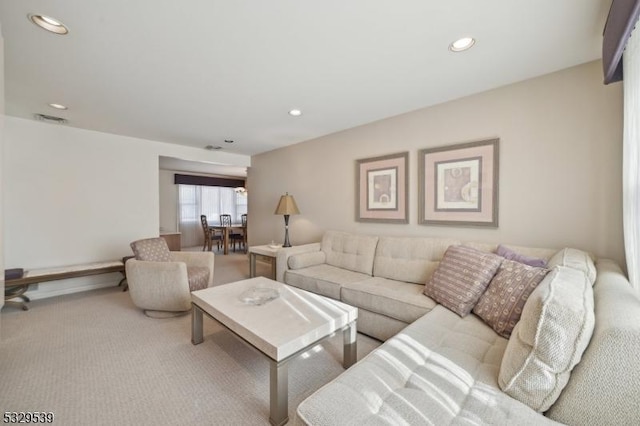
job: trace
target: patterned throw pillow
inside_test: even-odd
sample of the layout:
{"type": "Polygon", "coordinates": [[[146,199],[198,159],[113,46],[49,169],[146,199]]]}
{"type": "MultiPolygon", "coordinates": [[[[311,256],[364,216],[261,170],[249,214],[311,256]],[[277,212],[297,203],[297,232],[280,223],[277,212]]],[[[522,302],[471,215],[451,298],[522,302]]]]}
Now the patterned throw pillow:
{"type": "Polygon", "coordinates": [[[480,251],[470,247],[457,245],[449,247],[438,267],[425,285],[424,294],[462,317],[468,314],[476,303],[495,274],[503,259],[503,258],[494,254],[480,251]]]}
{"type": "Polygon", "coordinates": [[[149,238],[132,242],[130,245],[135,256],[136,260],[166,262],[171,261],[170,252],[165,239],[161,238],[149,238]]]}
{"type": "Polygon", "coordinates": [[[548,273],[548,269],[530,266],[516,261],[505,259],[489,284],[487,289],[473,309],[474,313],[480,317],[502,337],[509,338],[514,327],[520,319],[524,305],[529,296],[548,273]]]}

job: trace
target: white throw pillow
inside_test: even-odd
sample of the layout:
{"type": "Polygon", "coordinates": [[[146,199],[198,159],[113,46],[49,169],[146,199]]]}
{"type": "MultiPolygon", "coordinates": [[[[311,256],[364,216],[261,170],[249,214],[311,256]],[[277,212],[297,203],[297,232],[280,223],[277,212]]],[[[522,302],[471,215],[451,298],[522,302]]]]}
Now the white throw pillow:
{"type": "Polygon", "coordinates": [[[312,266],[319,265],[325,263],[326,257],[324,252],[318,251],[319,252],[314,252],[291,255],[288,260],[288,267],[293,270],[306,268],[312,266]]]}
{"type": "Polygon", "coordinates": [[[591,338],[594,327],[594,304],[592,285],[582,271],[557,265],[545,278],[531,294],[525,304],[520,321],[516,325],[508,342],[502,361],[498,379],[499,386],[504,392],[539,412],[545,412],[557,399],[569,380],[571,370],[580,360],[591,338]]]}
{"type": "Polygon", "coordinates": [[[593,258],[590,254],[584,251],[572,248],[564,248],[559,251],[550,258],[546,267],[550,269],[556,266],[563,266],[582,271],[589,279],[592,286],[595,283],[596,275],[596,270],[593,258]]]}

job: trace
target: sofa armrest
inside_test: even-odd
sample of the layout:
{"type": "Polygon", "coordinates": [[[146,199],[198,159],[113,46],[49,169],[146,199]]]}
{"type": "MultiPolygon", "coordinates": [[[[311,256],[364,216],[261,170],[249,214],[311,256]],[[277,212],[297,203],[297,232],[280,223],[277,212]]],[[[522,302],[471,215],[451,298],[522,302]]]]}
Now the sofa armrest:
{"type": "Polygon", "coordinates": [[[215,255],[211,252],[195,252],[175,251],[171,251],[171,259],[176,262],[184,262],[189,267],[205,267],[209,269],[209,278],[208,287],[213,286],[214,266],[215,255]]]}
{"type": "Polygon", "coordinates": [[[595,314],[595,327],[591,340],[580,361],[572,371],[569,381],[556,402],[546,414],[555,421],[567,424],[637,424],[637,408],[640,403],[640,393],[637,386],[640,381],[640,371],[638,357],[640,350],[640,295],[631,285],[621,268],[612,260],[600,259],[596,262],[597,276],[594,288],[595,314]]]}
{"type": "Polygon", "coordinates": [[[321,243],[312,243],[293,247],[283,248],[278,251],[276,255],[276,280],[284,283],[284,277],[285,271],[289,269],[288,264],[288,259],[293,255],[307,253],[319,252],[321,247],[321,243]]]}

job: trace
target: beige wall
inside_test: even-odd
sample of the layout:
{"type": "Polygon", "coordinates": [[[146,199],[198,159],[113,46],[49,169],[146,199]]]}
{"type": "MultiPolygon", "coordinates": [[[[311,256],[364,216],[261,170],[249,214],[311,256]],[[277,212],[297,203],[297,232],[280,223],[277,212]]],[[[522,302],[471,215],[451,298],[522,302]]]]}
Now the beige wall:
{"type": "Polygon", "coordinates": [[[283,218],[273,214],[280,195],[287,191],[296,197],[302,215],[291,217],[290,234],[293,246],[319,240],[324,230],[333,229],[380,235],[450,236],[462,239],[552,248],[570,246],[592,251],[599,256],[613,258],[622,265],[624,261],[621,214],[621,175],[622,95],[621,84],[602,85],[601,63],[597,61],[439,105],[408,113],[252,157],[248,180],[250,211],[250,245],[283,240],[283,218]],[[417,153],[420,149],[485,139],[500,137],[499,224],[498,229],[417,225],[418,167],[417,153]],[[355,221],[355,159],[409,151],[409,175],[410,223],[406,225],[361,223],[355,221]]]}

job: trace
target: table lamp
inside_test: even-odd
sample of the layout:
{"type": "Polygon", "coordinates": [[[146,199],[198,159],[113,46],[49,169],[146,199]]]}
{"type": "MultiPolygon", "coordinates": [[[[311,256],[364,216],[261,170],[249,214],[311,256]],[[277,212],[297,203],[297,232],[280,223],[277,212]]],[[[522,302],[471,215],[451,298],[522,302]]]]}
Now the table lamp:
{"type": "Polygon", "coordinates": [[[292,247],[289,240],[288,229],[289,216],[293,214],[299,214],[300,212],[297,206],[294,198],[287,192],[285,195],[281,196],[278,204],[274,214],[279,215],[284,215],[285,227],[285,238],[284,242],[283,247],[292,247]]]}

